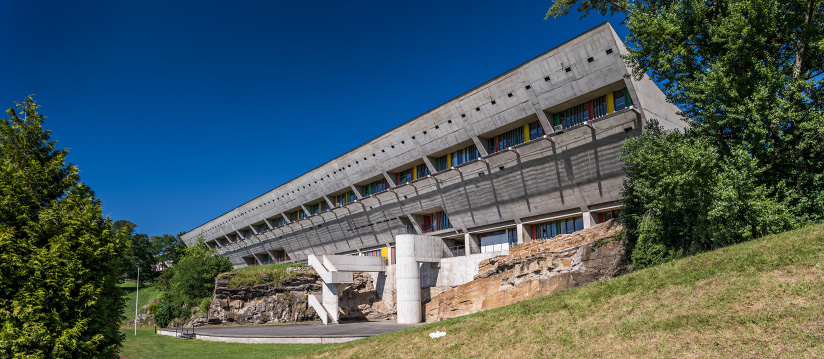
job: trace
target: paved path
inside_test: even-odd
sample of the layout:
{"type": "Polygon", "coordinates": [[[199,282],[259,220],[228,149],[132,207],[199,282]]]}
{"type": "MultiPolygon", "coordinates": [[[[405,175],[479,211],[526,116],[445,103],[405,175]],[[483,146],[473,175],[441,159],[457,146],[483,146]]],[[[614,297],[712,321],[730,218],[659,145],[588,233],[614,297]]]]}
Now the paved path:
{"type": "MultiPolygon", "coordinates": [[[[380,321],[378,322],[357,322],[325,325],[321,324],[266,325],[207,327],[196,327],[194,331],[197,339],[212,341],[247,343],[336,343],[354,340],[416,326],[416,324],[398,324],[394,321],[380,321]]],[[[175,336],[174,328],[162,330],[158,329],[159,334],[175,336]]],[[[187,331],[192,330],[186,327],[187,331]]]]}

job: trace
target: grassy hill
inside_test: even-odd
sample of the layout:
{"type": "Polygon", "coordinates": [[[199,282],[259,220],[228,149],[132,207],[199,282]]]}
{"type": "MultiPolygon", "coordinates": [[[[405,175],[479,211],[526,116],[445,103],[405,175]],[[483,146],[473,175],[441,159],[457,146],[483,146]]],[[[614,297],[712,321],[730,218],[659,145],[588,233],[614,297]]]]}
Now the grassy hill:
{"type": "MultiPolygon", "coordinates": [[[[120,286],[123,290],[125,295],[124,296],[126,300],[124,312],[126,318],[123,323],[125,323],[131,320],[135,317],[136,284],[135,280],[130,280],[120,284],[120,286]]],[[[161,293],[154,287],[153,283],[141,281],[139,295],[139,307],[145,306],[151,301],[157,298],[161,293]]]]}
{"type": "Polygon", "coordinates": [[[817,225],[698,255],[668,264],[544,297],[488,311],[326,348],[308,355],[313,358],[381,358],[394,357],[421,358],[457,358],[639,357],[774,357],[809,358],[824,357],[824,225],[817,225]],[[427,335],[437,330],[447,332],[445,337],[432,339],[427,335]]]}

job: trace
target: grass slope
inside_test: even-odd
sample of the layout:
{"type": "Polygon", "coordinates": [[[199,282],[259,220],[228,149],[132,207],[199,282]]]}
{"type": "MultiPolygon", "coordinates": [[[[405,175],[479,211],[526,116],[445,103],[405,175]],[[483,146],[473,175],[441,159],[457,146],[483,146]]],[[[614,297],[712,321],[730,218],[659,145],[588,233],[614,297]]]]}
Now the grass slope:
{"type": "Polygon", "coordinates": [[[237,288],[243,286],[249,286],[266,283],[275,284],[296,276],[294,273],[287,273],[287,268],[294,267],[308,267],[307,265],[297,264],[272,264],[270,265],[250,266],[237,269],[218,275],[218,279],[226,277],[230,277],[228,285],[231,288],[237,288]]]}
{"type": "Polygon", "coordinates": [[[394,357],[421,358],[493,358],[602,357],[703,357],[716,358],[739,357],[780,357],[807,358],[824,357],[824,225],[817,225],[717,250],[601,282],[497,309],[330,347],[308,354],[313,358],[381,358],[394,357]],[[427,335],[435,330],[446,331],[446,337],[431,339],[427,335]]]}
{"type": "MultiPolygon", "coordinates": [[[[135,314],[136,284],[134,280],[130,280],[120,284],[120,286],[123,290],[125,294],[126,300],[124,312],[126,318],[123,323],[125,323],[134,318],[135,314]]],[[[143,307],[160,295],[160,293],[153,285],[153,283],[141,282],[139,290],[139,307],[143,307]]]]}
{"type": "Polygon", "coordinates": [[[327,345],[297,344],[245,344],[209,342],[198,340],[181,340],[171,337],[154,334],[154,328],[139,328],[136,337],[132,329],[122,329],[126,337],[121,355],[128,359],[144,359],[183,358],[211,359],[224,358],[246,358],[250,359],[263,358],[280,358],[292,355],[304,353],[322,348],[327,345]]]}

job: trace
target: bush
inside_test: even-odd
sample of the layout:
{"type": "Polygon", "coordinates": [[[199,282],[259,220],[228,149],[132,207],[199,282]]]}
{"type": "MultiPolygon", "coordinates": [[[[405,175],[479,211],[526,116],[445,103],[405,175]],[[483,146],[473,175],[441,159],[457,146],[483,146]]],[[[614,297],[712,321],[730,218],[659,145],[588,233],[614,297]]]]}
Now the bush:
{"type": "Polygon", "coordinates": [[[221,273],[231,270],[232,266],[228,259],[218,256],[215,251],[207,248],[201,235],[193,247],[187,248],[174,266],[164,271],[157,282],[158,287],[163,291],[155,318],[157,325],[164,328],[176,319],[187,319],[191,314],[191,308],[196,308],[202,304],[205,298],[211,298],[214,287],[215,278],[221,273]]]}
{"type": "Polygon", "coordinates": [[[205,314],[208,313],[209,308],[212,302],[212,297],[206,297],[201,301],[199,309],[201,314],[205,314]]]}
{"type": "Polygon", "coordinates": [[[782,231],[796,226],[795,218],[786,204],[770,197],[771,189],[759,184],[757,178],[762,170],[754,159],[742,149],[733,149],[731,153],[721,156],[713,145],[704,140],[692,138],[689,133],[663,130],[656,122],[651,122],[643,135],[625,141],[621,156],[627,174],[622,193],[625,206],[623,216],[626,225],[632,262],[635,268],[649,267],[677,258],[782,231]]]}

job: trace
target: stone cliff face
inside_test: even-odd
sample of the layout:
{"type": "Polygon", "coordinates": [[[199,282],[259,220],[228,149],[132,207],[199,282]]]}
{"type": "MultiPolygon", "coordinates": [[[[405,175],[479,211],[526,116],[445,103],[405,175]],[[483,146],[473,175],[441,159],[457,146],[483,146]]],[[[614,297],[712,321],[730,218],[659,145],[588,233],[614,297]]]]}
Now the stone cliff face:
{"type": "Polygon", "coordinates": [[[490,258],[480,263],[479,272],[471,282],[455,287],[434,287],[424,291],[424,313],[426,322],[432,322],[499,307],[612,277],[621,273],[626,265],[624,245],[615,238],[617,233],[622,228],[618,220],[612,220],[575,233],[557,236],[548,240],[522,244],[511,248],[509,255],[490,258]]]}
{"type": "Polygon", "coordinates": [[[387,298],[382,300],[376,289],[375,282],[375,274],[363,273],[356,272],[353,276],[353,283],[345,286],[340,292],[339,299],[339,320],[369,320],[371,321],[396,319],[396,308],[394,304],[394,291],[392,294],[393,298],[387,298]]]}
{"type": "Polygon", "coordinates": [[[262,284],[232,288],[228,285],[233,275],[229,274],[219,276],[216,282],[213,298],[208,314],[197,318],[200,325],[206,322],[213,324],[238,323],[242,324],[253,323],[276,323],[318,320],[317,313],[308,305],[307,296],[310,292],[319,292],[321,288],[321,279],[314,271],[295,271],[293,276],[278,283],[267,282],[262,284]]]}
{"type": "MultiPolygon", "coordinates": [[[[186,325],[223,324],[235,323],[242,324],[288,323],[319,320],[317,314],[308,304],[308,294],[319,294],[322,287],[321,279],[314,270],[307,268],[288,268],[293,275],[279,283],[267,282],[262,284],[232,288],[229,284],[233,273],[221,275],[216,281],[213,299],[207,314],[199,315],[186,325]]],[[[354,273],[354,282],[343,287],[340,293],[340,318],[346,320],[372,320],[395,319],[395,305],[388,305],[380,300],[376,292],[372,276],[365,273],[354,273]]]]}

